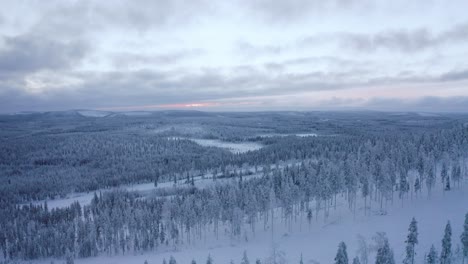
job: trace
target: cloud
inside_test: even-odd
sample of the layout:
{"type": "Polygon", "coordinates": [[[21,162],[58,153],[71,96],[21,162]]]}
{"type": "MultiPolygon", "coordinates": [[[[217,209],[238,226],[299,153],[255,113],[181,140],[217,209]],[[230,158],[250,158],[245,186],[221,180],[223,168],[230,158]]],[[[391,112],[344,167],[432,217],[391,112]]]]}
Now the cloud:
{"type": "Polygon", "coordinates": [[[464,69],[466,70],[456,71],[451,71],[443,74],[438,78],[442,81],[448,82],[449,81],[455,81],[464,80],[468,79],[468,69],[464,69]]]}
{"type": "Polygon", "coordinates": [[[61,69],[68,68],[76,64],[84,57],[88,50],[88,45],[83,41],[76,40],[62,41],[49,39],[32,34],[10,37],[3,37],[4,48],[0,48],[0,73],[26,73],[46,69],[61,69]]]}
{"type": "Polygon", "coordinates": [[[439,47],[443,45],[449,45],[468,42],[468,23],[462,23],[454,26],[444,31],[438,33],[434,33],[430,30],[426,28],[406,29],[390,29],[381,31],[374,33],[363,33],[343,32],[325,33],[307,36],[300,38],[297,42],[299,47],[310,47],[333,43],[336,43],[341,50],[349,50],[363,53],[368,52],[373,52],[381,50],[404,53],[414,53],[424,51],[431,48],[439,47]]]}
{"type": "Polygon", "coordinates": [[[308,16],[317,15],[325,13],[348,10],[358,6],[361,7],[366,7],[370,5],[370,1],[364,0],[357,1],[355,0],[294,0],[286,1],[264,0],[243,0],[245,1],[240,1],[242,6],[247,6],[255,16],[259,15],[264,18],[269,22],[278,23],[298,21],[308,16]]]}
{"type": "Polygon", "coordinates": [[[113,64],[118,68],[125,67],[134,66],[163,65],[170,65],[175,64],[181,62],[186,59],[196,57],[202,55],[205,51],[201,49],[192,49],[188,50],[181,50],[173,52],[169,52],[158,54],[145,53],[127,52],[122,52],[111,55],[113,64]]]}
{"type": "Polygon", "coordinates": [[[338,34],[337,37],[342,48],[347,48],[361,52],[370,52],[382,49],[407,53],[412,53],[426,50],[426,49],[440,46],[446,44],[451,44],[459,42],[468,42],[468,23],[464,23],[456,26],[448,30],[435,34],[431,33],[428,29],[422,28],[411,30],[391,30],[379,32],[375,34],[366,34],[344,33],[338,34]]]}
{"type": "Polygon", "coordinates": [[[237,43],[236,47],[236,51],[246,57],[249,58],[261,56],[276,55],[280,54],[284,49],[285,48],[278,45],[254,45],[245,41],[241,41],[237,43]]]}
{"type": "Polygon", "coordinates": [[[394,111],[400,109],[404,109],[404,111],[416,111],[439,112],[468,112],[468,97],[466,96],[446,97],[430,96],[427,96],[414,99],[388,98],[374,98],[367,100],[362,103],[360,107],[368,109],[383,110],[390,110],[394,111]]]}

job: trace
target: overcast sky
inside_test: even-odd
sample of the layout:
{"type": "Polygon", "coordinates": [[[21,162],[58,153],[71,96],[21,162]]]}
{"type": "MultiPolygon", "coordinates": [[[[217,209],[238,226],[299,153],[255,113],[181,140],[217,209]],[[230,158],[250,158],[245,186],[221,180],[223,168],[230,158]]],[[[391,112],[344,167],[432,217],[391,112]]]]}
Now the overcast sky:
{"type": "Polygon", "coordinates": [[[69,109],[140,110],[179,109],[220,110],[277,110],[360,109],[406,111],[468,111],[468,1],[464,0],[383,0],[379,1],[353,0],[248,0],[214,1],[193,0],[114,1],[44,1],[0,0],[0,112],[64,110],[69,109]]]}

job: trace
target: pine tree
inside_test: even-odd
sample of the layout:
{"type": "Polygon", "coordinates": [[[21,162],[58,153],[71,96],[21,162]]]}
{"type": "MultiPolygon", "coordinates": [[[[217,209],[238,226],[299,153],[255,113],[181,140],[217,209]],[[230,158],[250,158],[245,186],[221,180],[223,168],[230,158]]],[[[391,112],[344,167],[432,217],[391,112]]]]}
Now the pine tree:
{"type": "Polygon", "coordinates": [[[446,178],[448,175],[448,171],[447,164],[444,162],[442,165],[441,175],[442,183],[444,183],[446,179],[446,178]]]}
{"type": "Polygon", "coordinates": [[[344,242],[340,242],[339,244],[337,253],[335,259],[335,264],[348,264],[348,258],[347,254],[346,245],[344,242]]]}
{"type": "Polygon", "coordinates": [[[403,262],[405,264],[414,264],[415,252],[415,245],[418,244],[418,237],[417,222],[414,217],[411,222],[408,230],[409,232],[407,238],[408,239],[404,242],[407,244],[406,247],[406,256],[403,262]]]}
{"type": "Polygon", "coordinates": [[[353,260],[352,264],[361,264],[360,261],[358,257],[355,257],[353,260]]]}
{"type": "Polygon", "coordinates": [[[209,254],[207,259],[206,264],[213,264],[213,260],[210,254],[209,254]]]}
{"type": "Polygon", "coordinates": [[[261,263],[260,259],[256,259],[256,260],[255,264],[261,264],[261,263]]]}
{"type": "Polygon", "coordinates": [[[436,179],[436,178],[433,166],[429,166],[428,169],[426,183],[428,190],[429,196],[431,193],[431,191],[435,183],[436,179]]]}
{"type": "Polygon", "coordinates": [[[468,256],[468,212],[465,216],[465,218],[462,235],[461,234],[461,239],[463,255],[463,264],[465,260],[468,256]]]}
{"type": "Polygon", "coordinates": [[[421,188],[420,179],[418,178],[416,178],[414,186],[414,189],[416,194],[419,193],[419,192],[421,188]]]}
{"type": "Polygon", "coordinates": [[[66,264],[74,264],[74,261],[73,254],[68,248],[66,251],[66,264]]]}
{"type": "Polygon", "coordinates": [[[450,178],[448,175],[446,178],[445,190],[447,191],[451,190],[451,187],[450,178]]]}
{"type": "Polygon", "coordinates": [[[177,264],[177,263],[174,257],[171,255],[169,260],[169,264],[177,264]]]}
{"type": "Polygon", "coordinates": [[[395,264],[394,255],[392,250],[391,249],[387,238],[384,238],[383,245],[379,248],[378,249],[377,253],[376,260],[375,264],[395,264]]]}
{"type": "Polygon", "coordinates": [[[435,249],[434,245],[432,245],[428,254],[426,258],[426,264],[436,264],[437,260],[437,253],[435,249]]]}
{"type": "Polygon", "coordinates": [[[244,250],[242,259],[241,264],[250,264],[250,262],[247,256],[246,250],[245,252],[244,250]]]}
{"type": "Polygon", "coordinates": [[[196,263],[195,259],[192,259],[191,264],[196,264],[196,263]]]}
{"type": "Polygon", "coordinates": [[[303,256],[301,252],[300,260],[299,264],[304,264],[303,261],[303,256]]]}
{"type": "Polygon", "coordinates": [[[446,226],[444,236],[442,240],[442,248],[440,258],[440,264],[450,264],[451,262],[451,258],[452,254],[451,249],[451,239],[452,231],[450,223],[450,221],[449,221],[446,226]]]}

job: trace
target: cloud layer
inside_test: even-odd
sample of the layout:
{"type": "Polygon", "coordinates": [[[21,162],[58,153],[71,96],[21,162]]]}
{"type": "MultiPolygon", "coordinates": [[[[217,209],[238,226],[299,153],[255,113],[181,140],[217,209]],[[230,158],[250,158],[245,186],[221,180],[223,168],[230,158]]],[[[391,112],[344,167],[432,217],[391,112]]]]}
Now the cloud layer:
{"type": "Polygon", "coordinates": [[[207,110],[282,110],[328,109],[358,107],[374,109],[397,110],[468,111],[468,61],[468,20],[463,12],[468,6],[465,1],[415,1],[409,4],[405,1],[368,1],[346,0],[313,1],[295,0],[291,1],[243,0],[216,3],[211,1],[116,1],[112,3],[85,0],[81,1],[52,1],[37,3],[10,2],[0,13],[0,112],[55,110],[75,108],[97,108],[130,109],[200,107],[207,110]]]}

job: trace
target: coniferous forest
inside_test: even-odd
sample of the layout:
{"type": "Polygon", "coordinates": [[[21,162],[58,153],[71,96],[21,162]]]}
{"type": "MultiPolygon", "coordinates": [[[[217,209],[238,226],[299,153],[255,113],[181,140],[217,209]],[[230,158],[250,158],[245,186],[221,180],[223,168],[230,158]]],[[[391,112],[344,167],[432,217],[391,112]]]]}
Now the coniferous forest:
{"type": "MultiPolygon", "coordinates": [[[[464,188],[468,173],[468,116],[451,114],[430,117],[413,114],[393,114],[374,112],[336,113],[315,112],[303,113],[241,113],[157,112],[141,117],[115,115],[98,118],[81,116],[74,112],[54,112],[17,116],[0,116],[0,250],[5,261],[48,259],[68,259],[131,254],[179,248],[212,239],[247,240],[258,232],[275,232],[275,226],[281,226],[287,230],[295,230],[300,223],[303,229],[327,218],[343,202],[349,212],[360,215],[384,214],[389,205],[410,203],[417,198],[430,199],[433,194],[464,188]],[[222,147],[205,146],[192,139],[201,139],[243,144],[258,144],[260,149],[236,152],[222,147]],[[49,208],[48,202],[65,198],[72,193],[88,193],[93,195],[90,203],[81,204],[77,201],[65,206],[49,208]],[[146,183],[154,184],[154,191],[144,192],[118,187],[146,183]]],[[[444,237],[444,243],[438,253],[425,249],[427,263],[451,263],[452,253],[448,251],[450,237],[444,237]]],[[[404,263],[414,264],[415,246],[417,242],[417,220],[413,219],[406,242],[404,263]]],[[[383,233],[378,239],[377,263],[394,263],[391,246],[383,233]]],[[[346,252],[346,244],[340,243],[335,263],[363,263],[346,252]]],[[[465,233],[456,235],[467,257],[466,223],[465,233]]],[[[447,236],[451,232],[449,223],[446,229],[447,236]]]]}

